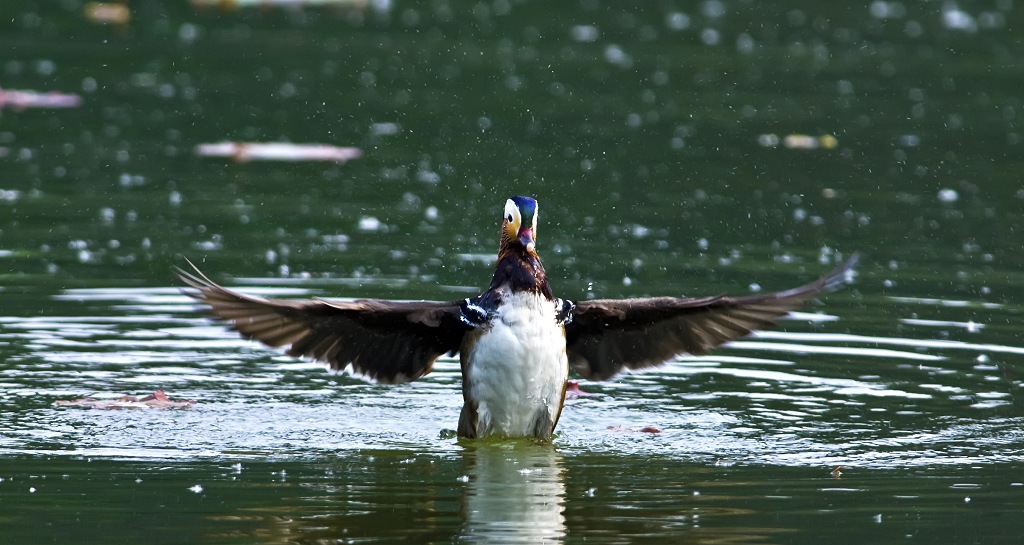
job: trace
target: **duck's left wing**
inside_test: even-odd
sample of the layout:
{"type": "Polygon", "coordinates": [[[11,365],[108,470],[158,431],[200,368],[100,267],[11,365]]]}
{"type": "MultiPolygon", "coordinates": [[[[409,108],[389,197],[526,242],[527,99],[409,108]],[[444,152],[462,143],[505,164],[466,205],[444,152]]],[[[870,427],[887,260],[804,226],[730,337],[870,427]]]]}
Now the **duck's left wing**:
{"type": "Polygon", "coordinates": [[[209,307],[211,313],[247,338],[257,340],[273,347],[288,346],[287,354],[294,356],[304,356],[328,363],[332,369],[352,368],[355,373],[382,383],[397,383],[411,381],[429,372],[437,356],[458,351],[463,334],[471,328],[461,318],[460,302],[364,300],[342,301],[319,299],[306,300],[268,299],[241,294],[215,284],[193,265],[194,272],[177,269],[178,277],[192,289],[184,292],[209,307]]]}
{"type": "Polygon", "coordinates": [[[611,300],[577,301],[571,321],[566,326],[567,351],[570,363],[583,377],[595,379],[608,379],[624,369],[635,369],[659,365],[681,354],[703,354],[724,343],[773,325],[777,319],[800,307],[809,300],[842,284],[859,257],[855,255],[830,273],[804,286],[781,292],[737,297],[717,296],[702,298],[679,298],[665,297],[611,300]]]}

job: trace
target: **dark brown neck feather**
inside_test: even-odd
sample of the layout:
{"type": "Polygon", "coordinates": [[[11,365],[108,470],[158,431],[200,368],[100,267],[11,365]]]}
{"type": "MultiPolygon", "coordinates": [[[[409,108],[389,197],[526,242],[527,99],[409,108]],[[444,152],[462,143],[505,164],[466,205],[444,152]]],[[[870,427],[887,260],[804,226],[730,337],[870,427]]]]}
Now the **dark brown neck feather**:
{"type": "Polygon", "coordinates": [[[488,289],[493,290],[507,283],[513,292],[527,291],[540,294],[549,300],[554,300],[543,265],[535,252],[528,252],[516,242],[503,243],[499,252],[498,261],[494,275],[488,289]]]}

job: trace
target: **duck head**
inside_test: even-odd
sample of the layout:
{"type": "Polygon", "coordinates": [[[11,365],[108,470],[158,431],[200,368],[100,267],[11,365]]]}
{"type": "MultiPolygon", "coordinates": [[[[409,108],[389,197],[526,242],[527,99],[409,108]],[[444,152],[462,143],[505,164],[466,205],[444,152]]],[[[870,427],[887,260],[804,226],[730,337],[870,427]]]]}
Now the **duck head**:
{"type": "Polygon", "coordinates": [[[501,241],[502,249],[511,249],[518,245],[526,254],[537,255],[535,250],[537,226],[537,202],[533,197],[519,196],[508,198],[505,205],[501,241]]]}

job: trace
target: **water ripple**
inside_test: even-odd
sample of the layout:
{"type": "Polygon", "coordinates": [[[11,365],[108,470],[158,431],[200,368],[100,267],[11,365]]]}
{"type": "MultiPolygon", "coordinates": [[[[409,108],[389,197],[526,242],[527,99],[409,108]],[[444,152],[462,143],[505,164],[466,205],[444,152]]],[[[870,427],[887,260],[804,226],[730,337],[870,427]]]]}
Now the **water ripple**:
{"type": "MultiPolygon", "coordinates": [[[[377,386],[344,374],[325,372],[322,364],[295,359],[242,339],[199,314],[175,288],[73,290],[53,298],[55,315],[40,317],[0,316],[0,340],[7,366],[0,375],[0,407],[17,408],[0,433],[0,452],[27,454],[45,452],[125,458],[201,458],[259,453],[284,457],[341,450],[420,445],[443,453],[459,447],[444,436],[454,427],[461,405],[460,369],[457,359],[442,356],[428,378],[398,387],[377,386]],[[196,400],[194,407],[184,411],[95,411],[54,407],[55,400],[87,396],[112,397],[150,392],[162,388],[173,398],[196,400]],[[96,314],[76,315],[84,300],[96,314]],[[134,447],[142,430],[146,430],[146,447],[134,447]]],[[[806,318],[788,321],[786,331],[760,332],[707,356],[682,358],[664,367],[624,375],[610,382],[581,381],[581,387],[591,395],[568,400],[556,442],[564,452],[646,453],[735,462],[892,466],[1014,460],[1024,439],[1017,430],[1022,421],[1005,416],[1022,384],[998,357],[1012,358],[1024,353],[1021,348],[999,342],[981,329],[970,333],[978,342],[826,332],[841,321],[806,318]],[[989,354],[992,360],[959,357],[964,352],[989,354]],[[640,433],[641,428],[657,428],[661,433],[640,433]],[[799,331],[802,322],[816,331],[799,331]],[[934,425],[938,414],[945,423],[934,425]]],[[[268,295],[302,295],[309,290],[300,287],[253,289],[268,295]]],[[[970,321],[951,319],[947,327],[970,321]]]]}

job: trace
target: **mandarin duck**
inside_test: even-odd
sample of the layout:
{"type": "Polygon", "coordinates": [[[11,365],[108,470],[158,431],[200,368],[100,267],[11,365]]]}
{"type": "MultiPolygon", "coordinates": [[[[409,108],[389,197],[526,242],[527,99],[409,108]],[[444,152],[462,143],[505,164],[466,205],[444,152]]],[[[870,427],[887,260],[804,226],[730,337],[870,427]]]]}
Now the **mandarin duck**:
{"type": "Polygon", "coordinates": [[[534,198],[519,196],[505,201],[496,269],[488,288],[477,297],[453,301],[332,300],[316,298],[309,300],[268,299],[236,293],[213,282],[190,262],[193,272],[176,269],[180,279],[191,288],[184,292],[209,308],[213,315],[247,338],[275,347],[288,347],[287,354],[320,360],[336,370],[346,370],[382,384],[404,383],[426,375],[438,356],[460,354],[464,403],[456,432],[467,439],[487,436],[551,438],[563,408],[570,366],[585,379],[608,379],[625,369],[639,369],[663,364],[682,354],[701,355],[720,345],[766,327],[814,297],[841,285],[857,260],[856,254],[830,273],[807,285],[780,292],[731,297],[720,295],[696,298],[658,297],[569,301],[554,296],[536,249],[538,206],[534,198]]]}

